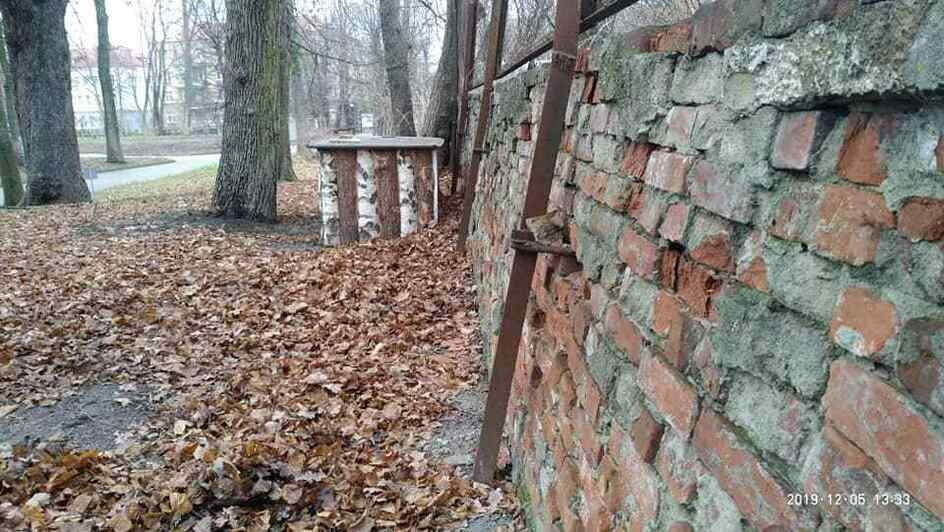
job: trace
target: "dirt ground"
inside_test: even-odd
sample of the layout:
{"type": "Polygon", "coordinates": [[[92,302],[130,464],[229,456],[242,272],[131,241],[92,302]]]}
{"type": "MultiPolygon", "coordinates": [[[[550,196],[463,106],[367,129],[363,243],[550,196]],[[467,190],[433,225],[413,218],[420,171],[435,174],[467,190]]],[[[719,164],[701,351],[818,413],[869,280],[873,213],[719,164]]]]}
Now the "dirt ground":
{"type": "Polygon", "coordinates": [[[470,482],[468,474],[484,401],[473,295],[466,261],[454,253],[455,215],[448,216],[436,227],[401,239],[330,248],[318,247],[310,168],[301,165],[299,182],[279,185],[280,224],[228,223],[206,214],[212,179],[165,180],[96,205],[64,206],[0,212],[0,249],[6,271],[0,278],[0,518],[0,529],[129,530],[512,530],[522,526],[515,499],[507,483],[496,489],[470,482]]]}

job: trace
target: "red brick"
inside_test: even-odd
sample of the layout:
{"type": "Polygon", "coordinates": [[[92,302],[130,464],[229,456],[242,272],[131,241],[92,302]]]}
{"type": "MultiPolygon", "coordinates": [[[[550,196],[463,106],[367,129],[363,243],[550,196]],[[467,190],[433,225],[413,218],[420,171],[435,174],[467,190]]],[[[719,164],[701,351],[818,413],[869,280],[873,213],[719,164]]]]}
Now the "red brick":
{"type": "Polygon", "coordinates": [[[687,259],[682,256],[677,269],[677,291],[679,296],[691,309],[694,314],[703,318],[708,317],[711,309],[711,302],[714,295],[721,286],[721,282],[713,276],[709,270],[687,259]]]}
{"type": "Polygon", "coordinates": [[[682,258],[681,251],[670,248],[664,251],[662,260],[660,265],[659,284],[663,289],[675,292],[677,289],[677,280],[679,264],[682,258]]]}
{"type": "Polygon", "coordinates": [[[774,216],[767,230],[773,235],[786,240],[807,242],[811,240],[809,233],[810,222],[814,217],[818,195],[812,190],[800,189],[781,199],[776,209],[774,216]]]}
{"type": "Polygon", "coordinates": [[[693,236],[689,239],[695,241],[690,243],[690,256],[697,261],[718,270],[732,273],[736,270],[733,254],[733,246],[731,238],[732,230],[729,224],[700,214],[696,218],[691,232],[693,236]]]}
{"type": "Polygon", "coordinates": [[[583,47],[578,49],[577,58],[575,64],[575,72],[584,74],[588,72],[589,65],[589,61],[592,49],[588,47],[583,47]]]}
{"type": "Polygon", "coordinates": [[[651,154],[655,148],[655,145],[644,142],[630,142],[625,149],[623,161],[621,167],[622,172],[640,180],[645,173],[651,154]]]}
{"type": "Polygon", "coordinates": [[[940,468],[944,460],[944,435],[932,428],[927,420],[907,403],[896,390],[876,376],[848,360],[837,360],[832,364],[826,393],[823,398],[825,416],[840,432],[877,463],[885,473],[939,518],[944,518],[944,469],[940,468]]]}
{"type": "Polygon", "coordinates": [[[638,366],[643,346],[643,337],[637,326],[630,321],[624,318],[617,305],[613,304],[606,310],[605,323],[606,330],[608,335],[616,346],[624,352],[632,363],[638,366]]]}
{"type": "Polygon", "coordinates": [[[661,424],[657,422],[647,410],[643,409],[638,417],[632,424],[630,431],[631,438],[638,454],[642,460],[648,463],[652,463],[659,448],[659,442],[662,436],[664,428],[661,424]]]}
{"type": "Polygon", "coordinates": [[[617,513],[622,507],[626,496],[625,481],[622,477],[622,472],[613,457],[608,453],[601,462],[599,469],[600,471],[597,484],[597,491],[600,493],[604,503],[610,512],[617,513]]]}
{"type": "Polygon", "coordinates": [[[917,401],[925,405],[939,415],[944,416],[944,361],[944,356],[936,338],[944,337],[944,320],[938,319],[914,320],[907,324],[902,333],[902,346],[899,352],[897,374],[905,387],[917,401]]]}
{"type": "Polygon", "coordinates": [[[830,327],[830,336],[834,342],[852,353],[865,358],[873,358],[883,351],[889,341],[897,334],[899,327],[895,306],[879,297],[868,289],[857,287],[847,288],[840,297],[830,327]]]}
{"type": "Polygon", "coordinates": [[[684,145],[690,143],[697,113],[697,108],[690,106],[674,106],[666,117],[667,127],[665,138],[661,143],[675,146],[684,145]]]}
{"type": "Polygon", "coordinates": [[[894,118],[889,116],[872,116],[861,113],[851,113],[847,120],[843,144],[840,150],[837,172],[839,176],[856,183],[868,185],[879,185],[886,179],[888,174],[886,165],[881,152],[881,142],[883,137],[887,136],[894,127],[894,118]]]}
{"type": "Polygon", "coordinates": [[[578,345],[583,346],[587,335],[592,317],[589,303],[585,301],[579,301],[572,305],[570,309],[574,332],[578,345]]]}
{"type": "Polygon", "coordinates": [[[587,73],[585,77],[585,83],[583,89],[581,101],[587,103],[592,103],[594,91],[595,91],[597,82],[597,78],[595,74],[591,73],[587,73]]]}
{"type": "Polygon", "coordinates": [[[805,513],[804,509],[787,505],[787,491],[761,463],[740,438],[731,422],[709,409],[702,412],[694,431],[693,446],[702,463],[717,480],[726,493],[730,495],[741,514],[753,525],[763,531],[777,527],[789,530],[808,530],[817,528],[817,519],[811,514],[805,513]]]}
{"type": "Polygon", "coordinates": [[[638,381],[640,388],[648,397],[670,425],[681,435],[687,439],[694,426],[698,412],[698,397],[694,390],[681,374],[660,356],[651,354],[644,356],[639,372],[638,381]]]}
{"type": "Polygon", "coordinates": [[[523,122],[519,125],[519,129],[517,137],[520,140],[527,141],[531,141],[531,123],[527,122],[523,122]]]}
{"type": "Polygon", "coordinates": [[[685,504],[693,501],[697,491],[697,481],[699,476],[704,473],[704,469],[701,465],[691,446],[687,443],[674,432],[670,431],[665,433],[656,459],[656,467],[662,479],[666,482],[671,496],[680,504],[685,504]]]}
{"type": "Polygon", "coordinates": [[[637,232],[631,227],[627,227],[618,245],[619,256],[633,273],[645,279],[654,280],[659,270],[659,263],[661,255],[659,247],[637,232]]]}
{"type": "Polygon", "coordinates": [[[721,174],[713,164],[700,160],[695,164],[690,192],[693,203],[698,206],[729,219],[742,223],[749,223],[754,211],[753,200],[753,192],[750,184],[737,180],[726,174],[721,174]]]}
{"type": "Polygon", "coordinates": [[[681,320],[682,311],[681,306],[678,300],[670,294],[664,291],[660,291],[653,304],[652,319],[651,329],[661,337],[667,337],[672,329],[673,324],[681,320]]]}
{"type": "Polygon", "coordinates": [[[602,316],[604,312],[609,305],[610,299],[608,292],[601,284],[592,284],[591,287],[590,306],[593,316],[602,316]]]}
{"type": "Polygon", "coordinates": [[[562,513],[570,508],[570,503],[576,496],[578,492],[579,478],[578,472],[576,467],[571,460],[567,460],[558,468],[554,484],[554,491],[557,501],[558,507],[562,513]]]}
{"type": "Polygon", "coordinates": [[[938,241],[944,238],[944,200],[921,197],[913,197],[908,200],[898,212],[898,230],[912,240],[938,241]]]}
{"type": "Polygon", "coordinates": [[[812,155],[818,150],[823,131],[828,124],[828,114],[821,111],[804,111],[785,115],[780,123],[774,143],[771,159],[771,165],[775,168],[793,170],[807,170],[810,166],[812,155]]]}
{"type": "Polygon", "coordinates": [[[817,227],[815,237],[819,250],[834,258],[858,266],[874,261],[882,229],[895,227],[895,216],[887,209],[884,199],[880,195],[850,187],[836,186],[828,186],[819,205],[817,227]]]}
{"type": "Polygon", "coordinates": [[[690,523],[682,521],[676,521],[671,524],[668,529],[668,532],[694,532],[694,529],[690,523]]]}
{"type": "Polygon", "coordinates": [[[686,20],[661,29],[655,33],[651,41],[650,48],[650,52],[667,53],[683,53],[687,52],[691,33],[691,22],[686,20]]]}
{"type": "Polygon", "coordinates": [[[578,186],[584,193],[601,202],[606,192],[607,182],[607,178],[606,174],[599,172],[588,171],[578,177],[578,186]]]}
{"type": "Polygon", "coordinates": [[[690,208],[687,204],[681,203],[676,203],[671,205],[666,209],[665,216],[659,228],[659,234],[665,239],[676,242],[681,242],[684,237],[685,231],[688,225],[690,208]]]}
{"type": "Polygon", "coordinates": [[[644,462],[638,454],[627,436],[618,427],[614,427],[611,431],[608,448],[611,456],[619,465],[626,483],[625,490],[632,499],[634,509],[633,520],[644,523],[654,522],[658,514],[660,499],[659,495],[658,478],[649,465],[644,462]]]}
{"type": "Polygon", "coordinates": [[[694,55],[701,55],[709,51],[721,51],[731,46],[743,35],[750,32],[761,30],[763,5],[758,1],[750,3],[743,0],[717,0],[701,6],[692,18],[692,28],[690,40],[690,52],[694,55]]]}
{"type": "MultiPolygon", "coordinates": [[[[816,494],[827,501],[829,496],[839,494],[864,494],[870,498],[889,484],[888,478],[881,470],[878,465],[831,426],[826,424],[821,433],[820,439],[806,463],[802,474],[803,492],[807,494],[816,494]]],[[[867,518],[866,512],[871,502],[865,505],[837,504],[820,504],[821,508],[846,527],[853,530],[865,530],[867,518]]]]}
{"type": "Polygon", "coordinates": [[[643,180],[650,186],[671,192],[684,193],[686,189],[686,178],[694,162],[694,157],[682,155],[666,151],[655,151],[650,157],[643,180]]]}
{"type": "Polygon", "coordinates": [[[587,461],[595,467],[599,462],[602,457],[603,446],[600,440],[600,437],[596,431],[596,427],[589,414],[585,410],[577,408],[572,411],[575,425],[583,454],[587,461]]]}
{"type": "Polygon", "coordinates": [[[722,376],[720,371],[711,360],[712,350],[710,339],[705,338],[697,348],[693,357],[700,374],[702,383],[707,393],[714,399],[719,400],[722,398],[722,376]]]}
{"type": "Polygon", "coordinates": [[[765,293],[769,292],[766,263],[762,255],[764,242],[762,233],[756,230],[751,233],[746,242],[742,256],[739,260],[737,272],[739,281],[754,289],[765,293]]]}

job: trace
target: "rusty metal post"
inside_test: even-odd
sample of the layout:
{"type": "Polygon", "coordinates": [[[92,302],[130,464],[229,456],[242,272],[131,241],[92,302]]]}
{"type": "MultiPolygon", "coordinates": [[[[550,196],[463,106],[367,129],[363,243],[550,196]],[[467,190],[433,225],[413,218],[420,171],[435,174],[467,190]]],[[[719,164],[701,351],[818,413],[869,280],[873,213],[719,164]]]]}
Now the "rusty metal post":
{"type": "Polygon", "coordinates": [[[507,17],[508,0],[493,0],[489,32],[489,43],[488,54],[486,60],[485,79],[480,103],[477,127],[474,139],[473,151],[468,173],[465,182],[465,193],[462,216],[458,238],[458,249],[464,254],[472,207],[475,199],[475,192],[486,132],[489,127],[495,76],[500,67],[507,17]]]}
{"type": "MultiPolygon", "coordinates": [[[[563,134],[566,110],[572,84],[577,51],[581,3],[561,0],[557,2],[556,24],[551,66],[531,164],[528,177],[525,203],[520,223],[522,229],[526,219],[546,214],[558,154],[563,134]]],[[[537,256],[533,251],[515,250],[499,338],[494,358],[485,415],[472,477],[477,481],[490,484],[494,481],[497,459],[512,385],[523,325],[526,313],[537,256]]]]}
{"type": "Polygon", "coordinates": [[[454,195],[459,191],[461,181],[463,147],[467,133],[469,113],[469,93],[473,80],[475,62],[476,42],[478,23],[478,0],[465,0],[465,4],[462,18],[463,22],[460,46],[460,66],[459,89],[460,93],[457,131],[455,137],[456,148],[454,154],[452,169],[452,185],[451,190],[454,195]]]}

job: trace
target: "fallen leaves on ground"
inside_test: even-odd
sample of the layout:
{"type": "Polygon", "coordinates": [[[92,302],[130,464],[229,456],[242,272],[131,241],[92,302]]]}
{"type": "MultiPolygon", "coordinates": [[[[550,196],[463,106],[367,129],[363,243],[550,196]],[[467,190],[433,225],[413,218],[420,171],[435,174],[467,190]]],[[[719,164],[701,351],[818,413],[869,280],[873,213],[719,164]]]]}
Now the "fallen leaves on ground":
{"type": "Polygon", "coordinates": [[[46,444],[0,449],[0,528],[57,528],[63,530],[319,530],[442,529],[475,514],[514,508],[511,497],[461,478],[455,470],[426,455],[423,447],[452,394],[478,380],[473,299],[466,264],[454,251],[455,220],[405,238],[322,250],[311,247],[312,180],[283,185],[280,196],[283,225],[223,224],[198,214],[207,206],[209,175],[160,193],[93,206],[65,206],[0,213],[0,256],[4,257],[0,286],[0,412],[52,402],[91,381],[145,386],[160,409],[132,443],[110,453],[46,444]]]}

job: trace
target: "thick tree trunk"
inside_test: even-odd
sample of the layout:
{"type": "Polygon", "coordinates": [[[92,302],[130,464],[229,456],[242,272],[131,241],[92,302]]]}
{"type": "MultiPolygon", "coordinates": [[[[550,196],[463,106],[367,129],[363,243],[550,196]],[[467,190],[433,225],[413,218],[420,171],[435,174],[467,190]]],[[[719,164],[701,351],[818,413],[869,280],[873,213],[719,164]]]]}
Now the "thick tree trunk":
{"type": "MultiPolygon", "coordinates": [[[[6,95],[4,95],[4,102],[0,102],[0,183],[4,196],[4,205],[10,207],[19,206],[23,198],[23,188],[18,166],[17,157],[11,136],[10,122],[6,114],[6,95]]],[[[4,47],[0,42],[0,48],[4,47]]]]}
{"type": "Polygon", "coordinates": [[[387,79],[391,100],[394,123],[394,129],[396,134],[404,136],[416,136],[416,131],[413,114],[413,103],[409,69],[409,48],[408,37],[404,34],[401,21],[400,0],[383,0],[378,3],[387,74],[387,79]]]}
{"type": "MultiPolygon", "coordinates": [[[[458,22],[459,0],[447,0],[447,19],[442,50],[432,93],[426,115],[424,126],[422,130],[424,135],[447,139],[441,151],[444,155],[450,153],[451,133],[457,124],[458,107],[457,103],[459,71],[458,64],[458,22]]],[[[441,157],[440,162],[445,163],[449,157],[441,157]]]]}
{"type": "Polygon", "coordinates": [[[225,97],[222,154],[213,196],[213,207],[220,215],[230,218],[245,218],[274,221],[276,217],[276,182],[281,170],[284,155],[280,149],[283,115],[281,96],[282,58],[284,0],[227,0],[226,65],[224,76],[225,97]]]}
{"type": "Polygon", "coordinates": [[[2,70],[3,80],[3,94],[5,107],[6,123],[13,143],[15,148],[17,160],[19,165],[25,165],[26,158],[16,110],[16,99],[14,87],[15,72],[8,58],[6,45],[5,32],[5,22],[0,24],[4,36],[0,41],[0,70],[2,70]]]}
{"type": "Polygon", "coordinates": [[[282,31],[283,42],[281,46],[282,56],[280,87],[280,92],[282,116],[282,128],[281,149],[283,156],[282,167],[278,178],[283,181],[296,181],[296,176],[292,161],[290,127],[290,81],[292,73],[293,49],[292,34],[295,23],[294,0],[284,0],[283,10],[282,31]]]}
{"type": "Polygon", "coordinates": [[[114,88],[110,66],[110,43],[108,31],[108,18],[104,0],[95,0],[98,31],[98,72],[102,95],[102,102],[104,114],[104,128],[106,140],[106,161],[114,163],[125,162],[121,146],[118,118],[115,101],[114,88]]]}
{"type": "Polygon", "coordinates": [[[69,46],[64,24],[64,18],[67,0],[47,0],[41,3],[30,0],[0,0],[0,9],[7,24],[7,41],[13,65],[17,74],[15,78],[18,114],[27,158],[26,168],[29,177],[28,200],[29,204],[44,204],[60,202],[81,202],[90,200],[89,191],[81,172],[71,96],[71,84],[69,46]]]}

